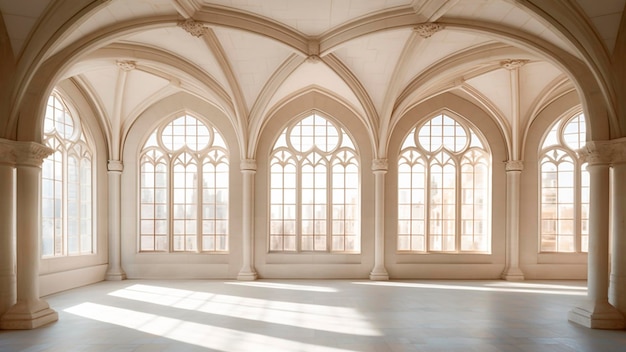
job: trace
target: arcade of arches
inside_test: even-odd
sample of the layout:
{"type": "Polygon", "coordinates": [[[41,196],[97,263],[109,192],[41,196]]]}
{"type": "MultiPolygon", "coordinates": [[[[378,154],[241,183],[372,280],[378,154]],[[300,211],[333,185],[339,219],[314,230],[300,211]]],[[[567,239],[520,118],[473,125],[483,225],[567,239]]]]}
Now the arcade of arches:
{"type": "Polygon", "coordinates": [[[589,296],[565,318],[590,328],[623,329],[626,306],[626,26],[622,18],[626,0],[608,2],[515,0],[278,0],[256,1],[212,0],[48,0],[35,3],[0,0],[0,329],[31,329],[57,320],[57,314],[41,296],[101,281],[150,278],[169,279],[345,278],[378,280],[409,279],[587,279],[589,296]]]}

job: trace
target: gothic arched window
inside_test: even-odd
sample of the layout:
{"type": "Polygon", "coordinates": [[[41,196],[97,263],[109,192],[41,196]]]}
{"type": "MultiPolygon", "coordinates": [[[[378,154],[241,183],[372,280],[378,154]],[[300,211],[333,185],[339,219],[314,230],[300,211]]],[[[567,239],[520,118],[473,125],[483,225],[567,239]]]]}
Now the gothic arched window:
{"type": "Polygon", "coordinates": [[[228,223],[229,167],[228,150],[220,133],[213,127],[190,115],[183,115],[154,130],[142,148],[140,155],[140,223],[139,227],[140,239],[139,251],[188,252],[228,252],[228,223]]]}
{"type": "Polygon", "coordinates": [[[491,159],[490,152],[470,126],[452,117],[445,113],[441,113],[413,128],[403,142],[398,161],[398,235],[397,250],[403,252],[478,252],[483,253],[490,252],[491,238],[489,222],[491,209],[490,204],[490,173],[491,159]]]}
{"type": "Polygon", "coordinates": [[[360,252],[359,205],[359,160],[354,144],[343,128],[328,119],[314,113],[294,122],[284,129],[274,146],[270,158],[270,206],[269,251],[296,252],[314,251],[319,252],[360,252]]]}
{"type": "Polygon", "coordinates": [[[44,160],[42,166],[42,253],[43,257],[52,256],[58,256],[91,254],[95,252],[95,234],[93,228],[93,216],[94,208],[92,204],[93,188],[93,169],[94,159],[92,149],[86,138],[78,117],[73,115],[65,102],[56,91],[48,99],[44,125],[44,143],[55,152],[44,160]]]}
{"type": "Polygon", "coordinates": [[[540,199],[540,252],[587,252],[588,238],[589,192],[589,177],[584,164],[575,151],[584,146],[586,138],[586,129],[584,115],[580,114],[568,119],[562,119],[556,122],[544,139],[538,159],[540,163],[540,186],[541,192],[540,199]]]}

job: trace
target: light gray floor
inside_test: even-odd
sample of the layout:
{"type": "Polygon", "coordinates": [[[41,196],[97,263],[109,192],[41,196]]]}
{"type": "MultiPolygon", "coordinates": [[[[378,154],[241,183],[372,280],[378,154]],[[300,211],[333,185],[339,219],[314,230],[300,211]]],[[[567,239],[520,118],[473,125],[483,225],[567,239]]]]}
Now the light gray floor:
{"type": "Polygon", "coordinates": [[[298,351],[626,351],[626,330],[618,331],[590,330],[568,322],[566,313],[586,296],[584,282],[437,281],[399,281],[379,282],[347,280],[265,280],[251,282],[186,280],[174,281],[129,280],[120,282],[105,282],[46,297],[52,308],[59,312],[60,321],[33,331],[0,331],[0,351],[298,351]]]}

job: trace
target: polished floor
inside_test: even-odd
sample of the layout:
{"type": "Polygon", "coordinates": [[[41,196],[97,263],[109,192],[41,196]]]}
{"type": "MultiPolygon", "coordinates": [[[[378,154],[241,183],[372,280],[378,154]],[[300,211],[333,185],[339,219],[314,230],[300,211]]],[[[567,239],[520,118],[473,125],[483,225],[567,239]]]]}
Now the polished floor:
{"type": "Polygon", "coordinates": [[[105,282],[53,295],[45,298],[59,314],[59,322],[31,331],[0,331],[0,351],[323,351],[626,351],[626,330],[618,331],[591,330],[567,322],[567,312],[586,297],[585,282],[427,281],[397,281],[381,282],[346,280],[263,280],[251,282],[186,280],[174,281],[128,280],[119,282],[105,282]]]}

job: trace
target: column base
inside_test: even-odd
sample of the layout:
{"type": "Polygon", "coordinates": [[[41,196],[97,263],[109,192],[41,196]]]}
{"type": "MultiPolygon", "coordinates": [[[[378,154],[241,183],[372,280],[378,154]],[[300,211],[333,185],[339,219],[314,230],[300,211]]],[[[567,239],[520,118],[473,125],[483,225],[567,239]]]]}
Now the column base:
{"type": "Polygon", "coordinates": [[[611,274],[610,278],[609,291],[608,298],[609,296],[609,303],[612,305],[626,317],[626,276],[619,276],[611,274]]]}
{"type": "Polygon", "coordinates": [[[389,280],[389,276],[385,268],[374,268],[370,274],[369,278],[373,281],[385,281],[389,280]]]}
{"type": "Polygon", "coordinates": [[[601,329],[620,330],[625,328],[625,318],[618,310],[607,302],[599,302],[587,301],[580,306],[573,309],[568,313],[568,320],[572,322],[588,328],[597,329],[601,329]]]}
{"type": "Polygon", "coordinates": [[[507,268],[503,273],[501,277],[503,279],[509,281],[523,281],[525,280],[523,272],[518,268],[507,268]]]}
{"type": "Polygon", "coordinates": [[[58,313],[49,307],[48,303],[42,300],[38,300],[38,301],[26,303],[27,302],[18,302],[5,313],[0,319],[0,329],[13,330],[22,330],[35,329],[58,320],[58,313]]]}
{"type": "Polygon", "coordinates": [[[254,281],[258,279],[258,274],[257,276],[256,272],[240,272],[237,277],[237,280],[242,281],[254,281]]]}
{"type": "Polygon", "coordinates": [[[112,272],[107,272],[105,278],[106,281],[119,281],[126,280],[127,278],[126,273],[123,271],[116,271],[118,272],[110,271],[112,272]]]}

